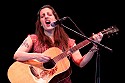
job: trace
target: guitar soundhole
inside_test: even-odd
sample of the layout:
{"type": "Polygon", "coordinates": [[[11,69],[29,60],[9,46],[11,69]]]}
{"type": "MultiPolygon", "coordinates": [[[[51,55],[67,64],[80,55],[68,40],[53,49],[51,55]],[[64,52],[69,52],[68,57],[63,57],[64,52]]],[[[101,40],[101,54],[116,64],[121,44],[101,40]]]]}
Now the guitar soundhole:
{"type": "Polygon", "coordinates": [[[55,65],[55,63],[53,59],[50,59],[48,62],[44,63],[43,64],[44,68],[49,69],[53,68],[55,65]]]}

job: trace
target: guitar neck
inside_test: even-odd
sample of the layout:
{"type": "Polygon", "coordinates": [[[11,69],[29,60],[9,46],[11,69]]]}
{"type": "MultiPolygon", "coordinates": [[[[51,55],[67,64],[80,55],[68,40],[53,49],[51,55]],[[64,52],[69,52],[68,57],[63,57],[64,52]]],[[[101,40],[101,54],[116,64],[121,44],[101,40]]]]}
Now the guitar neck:
{"type": "MultiPolygon", "coordinates": [[[[53,58],[54,62],[56,62],[68,56],[73,53],[77,50],[81,49],[82,48],[92,42],[89,41],[93,38],[92,37],[92,35],[91,37],[81,42],[75,46],[66,51],[65,51],[57,56],[53,58]],[[90,39],[90,40],[89,40],[89,39],[90,39]]],[[[102,31],[101,32],[104,36],[105,34],[108,35],[119,31],[119,29],[115,26],[110,26],[110,28],[105,29],[102,31]]]]}
{"type": "MultiPolygon", "coordinates": [[[[86,39],[87,40],[85,40],[81,42],[75,46],[66,51],[65,51],[57,56],[53,58],[54,62],[57,62],[62,59],[68,56],[78,50],[84,47],[90,43],[90,41],[86,39]]],[[[89,38],[92,39],[92,37],[89,38]]]]}

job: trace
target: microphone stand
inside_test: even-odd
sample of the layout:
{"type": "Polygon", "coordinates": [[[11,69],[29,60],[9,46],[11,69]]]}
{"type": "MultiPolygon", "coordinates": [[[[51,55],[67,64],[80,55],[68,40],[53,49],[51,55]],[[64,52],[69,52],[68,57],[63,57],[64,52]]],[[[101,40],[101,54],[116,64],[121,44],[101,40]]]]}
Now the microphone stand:
{"type": "MultiPolygon", "coordinates": [[[[86,39],[90,41],[90,42],[95,44],[99,46],[98,48],[99,50],[99,47],[102,47],[110,51],[112,51],[112,49],[100,43],[98,43],[94,41],[86,36],[81,32],[83,34],[81,34],[70,28],[62,24],[60,25],[71,31],[86,39]]],[[[96,74],[95,79],[96,77],[95,82],[96,83],[100,83],[100,55],[98,49],[97,51],[97,61],[96,70],[96,74]]],[[[78,27],[77,26],[77,28],[78,28],[78,27]]]]}
{"type": "Polygon", "coordinates": [[[100,83],[100,55],[98,50],[97,51],[96,65],[96,69],[95,78],[95,83],[100,83]]]}

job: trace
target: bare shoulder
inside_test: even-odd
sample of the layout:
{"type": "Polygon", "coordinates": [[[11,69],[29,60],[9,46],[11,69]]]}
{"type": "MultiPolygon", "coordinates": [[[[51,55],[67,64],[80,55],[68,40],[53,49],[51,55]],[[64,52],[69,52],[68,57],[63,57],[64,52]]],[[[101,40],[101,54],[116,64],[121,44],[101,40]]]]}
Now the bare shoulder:
{"type": "Polygon", "coordinates": [[[30,34],[28,35],[32,40],[36,40],[38,38],[36,34],[30,34]]]}
{"type": "Polygon", "coordinates": [[[30,35],[28,35],[24,40],[18,49],[18,50],[23,51],[29,51],[33,44],[33,42],[30,35]]]}

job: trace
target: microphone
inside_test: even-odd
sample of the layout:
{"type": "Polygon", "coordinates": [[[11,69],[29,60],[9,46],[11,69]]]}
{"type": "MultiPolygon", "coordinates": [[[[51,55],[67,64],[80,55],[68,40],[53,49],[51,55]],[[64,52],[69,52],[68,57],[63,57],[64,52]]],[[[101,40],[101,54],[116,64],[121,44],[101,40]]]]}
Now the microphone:
{"type": "Polygon", "coordinates": [[[51,23],[51,26],[54,27],[57,25],[63,23],[61,22],[65,20],[69,17],[64,17],[56,21],[51,23]]]}

